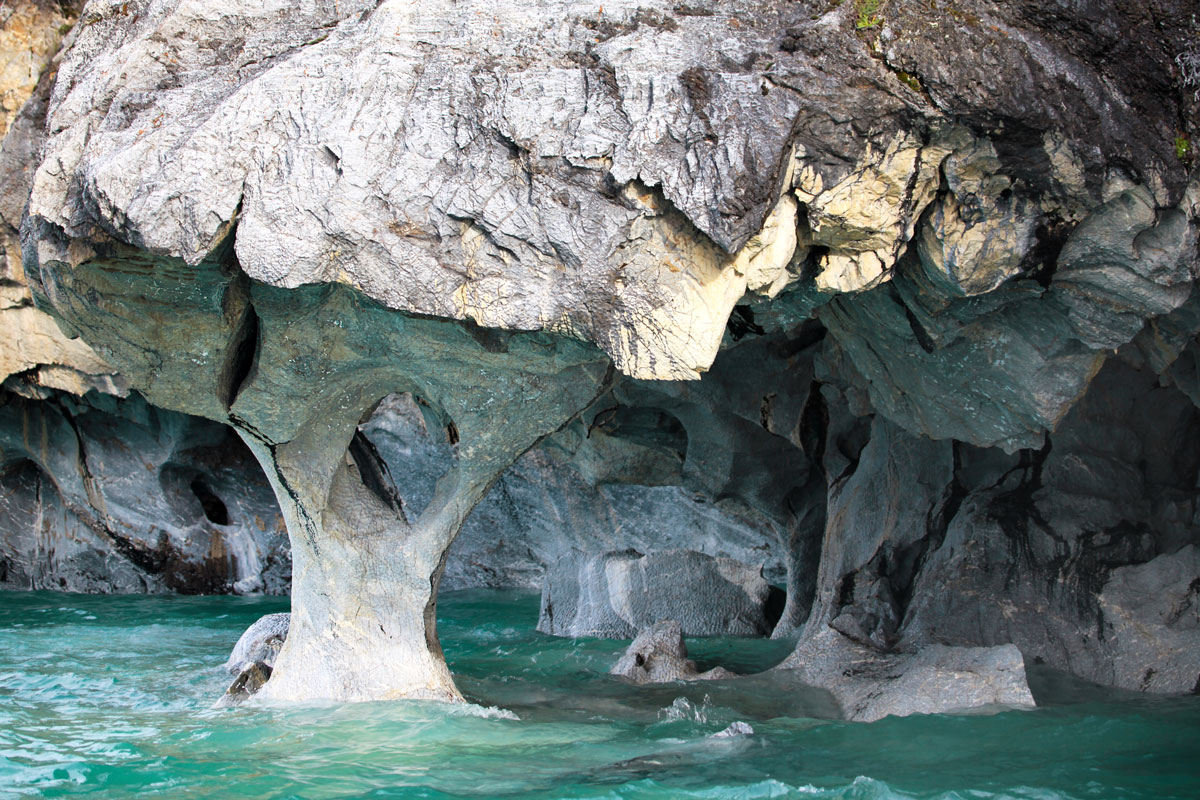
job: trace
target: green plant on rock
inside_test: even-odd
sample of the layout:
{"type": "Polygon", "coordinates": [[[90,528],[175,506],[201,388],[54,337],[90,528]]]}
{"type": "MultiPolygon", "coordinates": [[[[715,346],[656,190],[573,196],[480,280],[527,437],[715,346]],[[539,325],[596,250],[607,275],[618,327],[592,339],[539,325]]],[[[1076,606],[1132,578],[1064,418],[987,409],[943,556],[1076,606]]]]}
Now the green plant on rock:
{"type": "Polygon", "coordinates": [[[895,71],[894,73],[901,82],[916,92],[923,93],[924,89],[919,79],[915,76],[905,71],[895,71]]]}
{"type": "Polygon", "coordinates": [[[856,19],[855,24],[856,29],[861,30],[872,28],[881,25],[884,17],[879,13],[885,0],[855,0],[856,19]]]}
{"type": "Polygon", "coordinates": [[[1174,142],[1177,158],[1183,163],[1188,164],[1192,161],[1193,149],[1191,142],[1186,136],[1177,136],[1174,142]]]}

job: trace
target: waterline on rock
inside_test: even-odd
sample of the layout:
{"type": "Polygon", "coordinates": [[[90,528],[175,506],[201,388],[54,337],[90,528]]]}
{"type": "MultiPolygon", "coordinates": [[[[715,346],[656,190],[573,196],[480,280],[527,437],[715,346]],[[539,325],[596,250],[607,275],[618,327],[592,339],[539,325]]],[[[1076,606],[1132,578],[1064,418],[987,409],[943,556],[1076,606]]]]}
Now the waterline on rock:
{"type": "MultiPolygon", "coordinates": [[[[442,595],[439,625],[450,666],[470,705],[418,701],[207,708],[228,681],[220,667],[242,630],[261,615],[287,607],[278,599],[99,596],[2,593],[0,604],[0,795],[124,797],[152,792],[161,797],[219,796],[234,787],[240,796],[326,798],[363,797],[414,798],[900,798],[1183,798],[1200,792],[1200,698],[1140,698],[1125,702],[1044,681],[1060,698],[1085,702],[989,715],[912,717],[862,724],[821,719],[820,697],[803,696],[770,673],[701,685],[630,686],[605,674],[627,643],[620,641],[552,638],[535,632],[537,596],[509,592],[475,591],[442,595]],[[739,721],[752,727],[753,734],[711,738],[739,721]]],[[[771,640],[692,640],[689,649],[748,672],[769,668],[788,651],[771,640]]]]}

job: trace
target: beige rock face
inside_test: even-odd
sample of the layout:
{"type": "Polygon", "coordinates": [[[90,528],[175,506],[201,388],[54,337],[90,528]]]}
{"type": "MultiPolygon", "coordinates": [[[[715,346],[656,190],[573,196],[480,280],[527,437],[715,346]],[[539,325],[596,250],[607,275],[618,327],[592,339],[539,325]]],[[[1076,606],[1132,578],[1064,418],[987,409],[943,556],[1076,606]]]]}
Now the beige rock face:
{"type": "MultiPolygon", "coordinates": [[[[626,324],[603,335],[598,342],[622,371],[633,377],[656,380],[693,380],[707,370],[717,355],[730,313],[748,291],[773,298],[795,277],[787,271],[797,247],[797,202],[789,195],[782,196],[764,221],[763,229],[731,257],[654,194],[629,187],[624,194],[631,203],[647,210],[630,224],[628,240],[619,245],[611,260],[618,265],[613,280],[623,302],[646,310],[626,324]]],[[[487,261],[512,267],[512,256],[488,245],[487,238],[477,227],[467,227],[461,236],[466,272],[472,278],[454,293],[455,316],[472,319],[485,326],[503,327],[517,295],[501,273],[491,280],[486,280],[487,261]]],[[[540,326],[585,338],[589,334],[568,314],[559,319],[541,319],[540,326]]]]}
{"type": "MultiPolygon", "coordinates": [[[[62,390],[81,395],[92,389],[123,396],[129,391],[122,378],[83,341],[66,337],[49,315],[33,306],[22,266],[17,230],[29,185],[22,185],[20,173],[5,173],[3,190],[8,196],[0,204],[0,329],[0,383],[19,373],[27,373],[21,387],[25,391],[31,385],[62,390]]],[[[55,4],[36,2],[6,3],[0,11],[0,135],[5,136],[2,147],[6,169],[13,166],[13,161],[30,148],[31,127],[14,125],[20,112],[33,95],[73,20],[55,4]]]]}
{"type": "Polygon", "coordinates": [[[46,95],[55,70],[52,61],[64,37],[74,20],[64,14],[62,8],[53,3],[24,0],[14,3],[4,3],[0,10],[0,137],[4,140],[0,179],[0,280],[24,284],[19,241],[16,232],[29,192],[29,177],[35,165],[36,150],[41,144],[41,120],[35,125],[29,124],[27,104],[34,107],[46,95]],[[23,109],[27,111],[23,126],[19,121],[23,109]],[[35,91],[43,96],[34,99],[35,91]]]}
{"type": "Polygon", "coordinates": [[[913,235],[916,221],[938,187],[940,162],[947,152],[945,145],[926,145],[912,133],[901,133],[894,138],[882,154],[868,147],[853,171],[838,183],[826,189],[802,165],[798,171],[799,183],[795,191],[798,198],[807,204],[813,244],[829,247],[831,251],[823,258],[817,280],[818,289],[831,292],[856,292],[869,289],[888,279],[897,259],[913,235]]]}
{"type": "Polygon", "coordinates": [[[26,303],[0,309],[0,328],[4,333],[0,340],[0,381],[16,374],[34,370],[31,379],[41,386],[63,390],[80,396],[91,389],[124,396],[128,388],[109,366],[86,344],[78,339],[67,339],[49,315],[26,303]]]}
{"type": "Polygon", "coordinates": [[[16,2],[6,2],[0,12],[0,113],[0,137],[5,134],[20,110],[30,96],[65,35],[74,23],[74,19],[64,14],[62,8],[55,3],[17,0],[16,2]]]}
{"type": "Polygon", "coordinates": [[[631,241],[619,249],[622,288],[649,311],[603,345],[623,372],[637,378],[687,380],[699,378],[716,357],[730,313],[748,291],[767,296],[777,295],[792,277],[787,270],[796,249],[797,202],[785,194],[769,214],[760,233],[751,238],[733,257],[727,256],[676,214],[638,219],[631,227],[631,241]]]}
{"type": "Polygon", "coordinates": [[[882,153],[868,147],[851,173],[829,188],[798,152],[794,170],[794,194],[807,208],[812,245],[830,248],[821,259],[816,288],[830,293],[854,293],[870,289],[891,278],[897,262],[915,238],[922,263],[939,290],[952,297],[986,293],[1020,272],[1020,264],[1032,241],[1038,211],[1014,196],[1011,179],[1005,175],[992,143],[954,125],[935,126],[925,142],[911,133],[899,133],[882,153]],[[931,220],[917,232],[917,220],[933,204],[931,220]],[[940,186],[946,190],[940,200],[934,200],[940,186]]]}

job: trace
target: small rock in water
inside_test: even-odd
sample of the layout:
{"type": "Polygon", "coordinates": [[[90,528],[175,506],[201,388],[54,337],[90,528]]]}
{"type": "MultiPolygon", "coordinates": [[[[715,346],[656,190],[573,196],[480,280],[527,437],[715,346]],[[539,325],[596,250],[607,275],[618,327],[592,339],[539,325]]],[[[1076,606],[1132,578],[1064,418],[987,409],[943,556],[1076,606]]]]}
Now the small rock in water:
{"type": "Polygon", "coordinates": [[[621,676],[637,684],[679,681],[724,679],[737,676],[721,666],[700,674],[694,661],[688,660],[680,623],[675,620],[662,620],[641,631],[615,666],[610,670],[610,674],[621,676]]]}
{"type": "Polygon", "coordinates": [[[752,735],[755,731],[748,723],[740,721],[735,721],[726,728],[710,736],[711,739],[730,738],[740,736],[752,735]]]}
{"type": "Polygon", "coordinates": [[[224,694],[216,703],[214,707],[227,707],[239,705],[261,689],[269,679],[273,671],[271,666],[261,661],[256,661],[245,668],[231,684],[224,694]]]}
{"type": "Polygon", "coordinates": [[[277,613],[263,616],[249,627],[237,641],[224,668],[232,675],[239,675],[257,662],[261,662],[271,668],[287,636],[290,623],[290,613],[277,613]]]}

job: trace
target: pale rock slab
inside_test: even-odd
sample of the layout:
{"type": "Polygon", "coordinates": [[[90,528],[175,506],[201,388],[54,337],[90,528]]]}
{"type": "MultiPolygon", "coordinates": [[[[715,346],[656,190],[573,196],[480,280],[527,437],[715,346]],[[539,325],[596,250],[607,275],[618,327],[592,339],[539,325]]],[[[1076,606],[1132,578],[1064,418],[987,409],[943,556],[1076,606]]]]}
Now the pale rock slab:
{"type": "Polygon", "coordinates": [[[263,616],[249,627],[239,638],[224,666],[225,670],[233,675],[237,675],[255,663],[260,662],[272,667],[288,633],[290,618],[289,613],[276,613],[263,616]]]}
{"type": "Polygon", "coordinates": [[[956,712],[982,708],[989,709],[1033,708],[1035,704],[1026,680],[1023,657],[1013,645],[972,648],[930,645],[914,652],[890,653],[853,641],[829,627],[816,635],[806,638],[792,655],[777,669],[793,671],[804,682],[831,692],[841,707],[845,718],[852,721],[871,722],[887,716],[956,712]]]}

